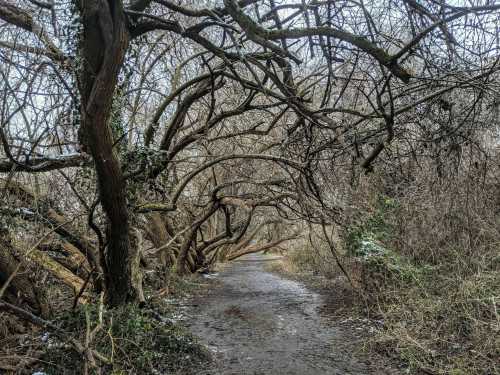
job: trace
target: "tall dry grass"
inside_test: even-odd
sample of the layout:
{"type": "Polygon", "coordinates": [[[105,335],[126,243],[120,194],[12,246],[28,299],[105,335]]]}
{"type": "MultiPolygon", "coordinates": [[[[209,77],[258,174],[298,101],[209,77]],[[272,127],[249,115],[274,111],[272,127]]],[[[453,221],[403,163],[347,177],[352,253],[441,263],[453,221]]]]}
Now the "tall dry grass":
{"type": "MultiPolygon", "coordinates": [[[[406,362],[410,373],[447,374],[500,374],[500,181],[500,169],[493,163],[477,168],[478,163],[471,162],[458,168],[450,168],[447,176],[437,172],[432,162],[420,168],[405,166],[397,172],[385,170],[362,177],[346,197],[343,224],[337,242],[344,261],[365,298],[357,300],[367,313],[380,319],[384,324],[375,337],[373,347],[406,362]]],[[[324,265],[324,256],[319,256],[317,249],[305,246],[299,256],[295,250],[289,259],[299,267],[307,267],[325,275],[331,274],[335,268],[330,257],[330,267],[324,265]]]]}

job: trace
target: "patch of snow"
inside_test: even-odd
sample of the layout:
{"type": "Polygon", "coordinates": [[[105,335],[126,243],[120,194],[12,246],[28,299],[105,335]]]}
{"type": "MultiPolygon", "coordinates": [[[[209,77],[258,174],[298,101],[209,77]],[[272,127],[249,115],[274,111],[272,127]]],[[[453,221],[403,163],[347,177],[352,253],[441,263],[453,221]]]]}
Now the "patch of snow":
{"type": "Polygon", "coordinates": [[[218,278],[216,277],[220,274],[218,273],[211,273],[209,274],[202,274],[203,277],[209,279],[213,279],[218,278]]]}
{"type": "Polygon", "coordinates": [[[18,209],[19,212],[24,215],[34,215],[34,212],[31,210],[27,208],[22,208],[18,209]]]}

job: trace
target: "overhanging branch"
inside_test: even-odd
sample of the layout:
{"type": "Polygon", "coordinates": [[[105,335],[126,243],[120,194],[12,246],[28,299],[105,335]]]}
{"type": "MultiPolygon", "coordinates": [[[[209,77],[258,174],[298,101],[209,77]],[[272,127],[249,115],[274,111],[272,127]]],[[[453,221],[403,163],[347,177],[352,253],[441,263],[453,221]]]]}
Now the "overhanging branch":
{"type": "Polygon", "coordinates": [[[9,159],[0,159],[0,173],[9,173],[13,171],[22,172],[38,173],[67,168],[87,166],[91,164],[91,160],[89,156],[82,154],[70,154],[68,155],[63,155],[51,157],[36,157],[17,163],[16,163],[9,159]]]}

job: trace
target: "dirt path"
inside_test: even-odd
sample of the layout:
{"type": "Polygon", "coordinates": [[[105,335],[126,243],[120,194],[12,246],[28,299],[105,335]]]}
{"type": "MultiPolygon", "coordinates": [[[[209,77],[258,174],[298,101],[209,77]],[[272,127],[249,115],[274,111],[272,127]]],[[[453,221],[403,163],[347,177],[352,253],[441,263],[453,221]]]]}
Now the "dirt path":
{"type": "Polygon", "coordinates": [[[354,329],[349,332],[338,324],[321,315],[320,311],[324,304],[324,298],[297,282],[285,279],[275,274],[267,272],[264,267],[265,263],[272,260],[267,256],[253,255],[233,263],[216,277],[216,286],[210,294],[194,300],[187,324],[195,335],[214,352],[216,359],[212,368],[203,370],[203,374],[223,375],[232,374],[295,374],[299,375],[342,374],[364,375],[369,374],[396,374],[386,369],[376,369],[365,360],[356,359],[353,355],[354,329]]]}

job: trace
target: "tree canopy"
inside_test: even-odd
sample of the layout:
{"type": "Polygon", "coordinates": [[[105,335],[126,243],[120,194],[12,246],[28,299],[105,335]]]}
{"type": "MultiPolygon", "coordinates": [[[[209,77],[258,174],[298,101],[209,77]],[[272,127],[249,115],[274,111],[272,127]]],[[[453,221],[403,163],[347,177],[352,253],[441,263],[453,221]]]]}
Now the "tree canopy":
{"type": "Polygon", "coordinates": [[[404,162],[433,159],[442,174],[452,173],[453,161],[465,152],[463,146],[478,155],[495,144],[493,135],[498,124],[500,51],[499,4],[489,1],[382,0],[372,1],[318,1],[240,0],[208,1],[132,0],[18,1],[0,0],[1,143],[0,168],[4,201],[0,223],[6,232],[19,232],[18,220],[49,228],[88,263],[87,272],[95,285],[104,289],[111,307],[141,298],[141,268],[152,258],[165,269],[174,268],[178,273],[195,272],[214,261],[222,249],[231,248],[228,258],[273,247],[299,236],[304,223],[329,224],[339,222],[346,207],[340,198],[355,174],[372,172],[379,164],[394,168],[404,162]],[[147,249],[143,246],[143,234],[154,247],[147,249]],[[266,239],[258,245],[252,242],[256,236],[266,239]]]}

